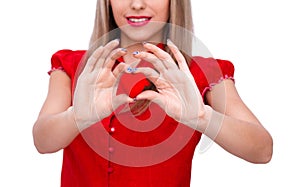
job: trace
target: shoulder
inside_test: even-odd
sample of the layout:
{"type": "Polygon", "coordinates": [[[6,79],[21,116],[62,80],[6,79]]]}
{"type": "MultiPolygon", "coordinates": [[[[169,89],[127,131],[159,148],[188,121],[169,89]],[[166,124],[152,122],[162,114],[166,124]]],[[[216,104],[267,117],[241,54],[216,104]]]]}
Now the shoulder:
{"type": "Polygon", "coordinates": [[[226,79],[229,79],[234,80],[234,66],[232,62],[228,60],[218,59],[217,59],[210,57],[207,58],[199,56],[195,56],[191,58],[190,65],[190,70],[200,91],[201,92],[203,97],[204,97],[207,91],[211,90],[213,86],[221,82],[226,79]]]}
{"type": "Polygon", "coordinates": [[[205,73],[216,73],[229,74],[233,75],[234,73],[234,66],[232,62],[228,60],[221,59],[217,59],[210,57],[207,58],[199,56],[193,56],[190,63],[190,70],[193,71],[201,70],[202,71],[205,73]]]}
{"type": "Polygon", "coordinates": [[[52,55],[51,60],[52,65],[64,65],[70,63],[75,63],[81,60],[84,55],[86,51],[87,50],[74,50],[64,49],[56,52],[52,55]]]}
{"type": "Polygon", "coordinates": [[[60,50],[54,53],[51,58],[51,70],[48,72],[50,73],[54,70],[59,69],[64,71],[71,77],[73,77],[77,68],[78,64],[79,64],[83,57],[86,52],[86,50],[78,50],[62,49],[64,50],[60,50]]]}

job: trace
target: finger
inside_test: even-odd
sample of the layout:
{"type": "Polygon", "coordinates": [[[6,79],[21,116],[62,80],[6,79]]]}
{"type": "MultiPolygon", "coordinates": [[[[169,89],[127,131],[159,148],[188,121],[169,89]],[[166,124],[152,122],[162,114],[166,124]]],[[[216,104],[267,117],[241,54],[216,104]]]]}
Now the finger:
{"type": "Polygon", "coordinates": [[[138,67],[137,66],[141,61],[142,60],[137,60],[139,61],[136,61],[132,63],[129,64],[130,67],[134,68],[138,67]]]}
{"type": "Polygon", "coordinates": [[[160,74],[158,72],[151,68],[147,67],[141,67],[139,68],[133,69],[133,71],[131,72],[126,71],[127,73],[131,73],[135,74],[140,73],[144,74],[149,80],[155,84],[157,80],[158,78],[159,80],[160,74]]]}
{"type": "Polygon", "coordinates": [[[101,46],[97,48],[92,54],[87,61],[86,65],[83,71],[92,72],[94,68],[97,61],[103,52],[103,46],[101,46]]]}
{"type": "Polygon", "coordinates": [[[136,100],[134,99],[129,97],[129,96],[125,94],[122,94],[118,95],[114,97],[112,102],[114,109],[116,109],[120,106],[126,103],[132,103],[136,100]]]}
{"type": "Polygon", "coordinates": [[[113,92],[115,96],[116,95],[118,88],[118,86],[120,82],[121,77],[125,72],[125,67],[126,69],[128,65],[127,65],[124,63],[120,63],[114,68],[113,72],[112,72],[115,78],[115,80],[113,84],[113,90],[114,88],[113,92]]]}
{"type": "Polygon", "coordinates": [[[103,51],[101,55],[98,58],[94,69],[99,70],[101,68],[103,68],[104,64],[105,61],[107,57],[112,51],[113,50],[119,45],[119,39],[114,39],[116,40],[113,40],[108,43],[103,47],[103,51]]]}
{"type": "Polygon", "coordinates": [[[189,72],[189,70],[188,66],[184,57],[177,47],[172,41],[168,39],[167,42],[167,44],[174,56],[177,61],[180,71],[181,70],[185,72],[189,72]]]}
{"type": "Polygon", "coordinates": [[[164,108],[163,96],[157,92],[152,90],[148,90],[144,91],[138,95],[136,96],[135,100],[145,100],[145,99],[155,103],[159,105],[162,108],[164,108]]]}
{"type": "Polygon", "coordinates": [[[118,58],[120,58],[120,57],[125,55],[127,51],[125,48],[120,48],[113,50],[109,56],[107,58],[104,64],[104,68],[106,68],[110,70],[111,70],[115,63],[118,58]]]}
{"type": "Polygon", "coordinates": [[[156,69],[160,72],[162,72],[166,71],[166,68],[161,60],[153,54],[146,52],[136,52],[134,55],[134,57],[144,60],[151,63],[154,67],[156,69]]]}
{"type": "Polygon", "coordinates": [[[151,52],[161,60],[166,68],[168,69],[173,68],[178,68],[176,64],[170,55],[170,54],[163,50],[157,46],[150,43],[144,43],[144,48],[145,48],[149,51],[151,52]]]}
{"type": "Polygon", "coordinates": [[[125,69],[129,66],[127,64],[123,63],[119,63],[114,69],[112,72],[115,77],[118,78],[125,72],[125,69]]]}

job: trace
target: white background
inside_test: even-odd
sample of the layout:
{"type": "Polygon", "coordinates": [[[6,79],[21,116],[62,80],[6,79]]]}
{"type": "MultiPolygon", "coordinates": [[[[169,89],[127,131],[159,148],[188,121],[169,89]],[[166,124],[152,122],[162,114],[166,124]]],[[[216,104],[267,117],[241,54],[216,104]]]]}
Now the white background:
{"type": "MultiPolygon", "coordinates": [[[[235,75],[237,87],[242,98],[257,116],[272,135],[274,140],[274,153],[272,161],[266,165],[257,165],[248,163],[229,154],[215,144],[206,152],[202,154],[197,150],[195,155],[192,174],[192,187],[205,186],[287,186],[291,187],[300,185],[299,177],[300,159],[299,145],[300,139],[298,134],[300,124],[299,115],[300,98],[298,69],[299,57],[300,29],[299,22],[300,12],[297,0],[253,0],[249,1],[229,0],[212,0],[202,1],[192,0],[196,34],[204,43],[215,57],[231,60],[235,65],[236,71],[235,75]]],[[[43,155],[38,154],[33,144],[31,130],[47,92],[48,78],[47,72],[50,67],[50,57],[56,51],[64,48],[75,49],[86,49],[93,25],[95,5],[96,0],[91,1],[75,0],[56,0],[48,1],[28,0],[0,1],[0,84],[1,88],[0,107],[1,114],[0,149],[0,186],[17,186],[48,187],[59,186],[62,152],[43,155]]]]}

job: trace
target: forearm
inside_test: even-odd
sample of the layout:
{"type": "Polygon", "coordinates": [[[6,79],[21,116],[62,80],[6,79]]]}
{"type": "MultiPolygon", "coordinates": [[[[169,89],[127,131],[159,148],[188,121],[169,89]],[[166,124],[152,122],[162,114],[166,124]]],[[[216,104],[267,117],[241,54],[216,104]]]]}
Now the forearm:
{"type": "Polygon", "coordinates": [[[250,162],[257,163],[265,163],[269,162],[272,156],[272,139],[270,135],[260,124],[256,124],[253,122],[249,122],[231,117],[212,110],[210,121],[204,125],[202,124],[199,130],[209,137],[226,150],[231,153],[250,162]]]}
{"type": "Polygon", "coordinates": [[[50,115],[46,115],[39,117],[35,124],[34,123],[33,132],[34,142],[37,149],[41,153],[50,153],[58,151],[64,148],[69,145],[72,141],[79,133],[79,131],[74,120],[73,111],[68,110],[57,114],[50,115]]]}

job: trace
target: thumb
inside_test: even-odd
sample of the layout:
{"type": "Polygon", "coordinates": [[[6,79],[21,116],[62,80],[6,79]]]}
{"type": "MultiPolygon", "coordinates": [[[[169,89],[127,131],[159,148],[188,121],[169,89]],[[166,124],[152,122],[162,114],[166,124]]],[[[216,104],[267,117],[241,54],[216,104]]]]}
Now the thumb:
{"type": "Polygon", "coordinates": [[[165,105],[163,104],[165,103],[163,99],[163,96],[159,93],[155,91],[151,90],[147,90],[145,91],[144,91],[138,95],[136,96],[136,100],[144,100],[142,99],[150,100],[150,101],[155,103],[159,105],[162,108],[164,108],[165,105]]]}
{"type": "Polygon", "coordinates": [[[114,110],[115,109],[116,109],[120,106],[126,103],[130,103],[134,102],[134,99],[129,97],[127,94],[119,94],[121,95],[117,95],[116,98],[115,96],[112,102],[114,110]]]}

